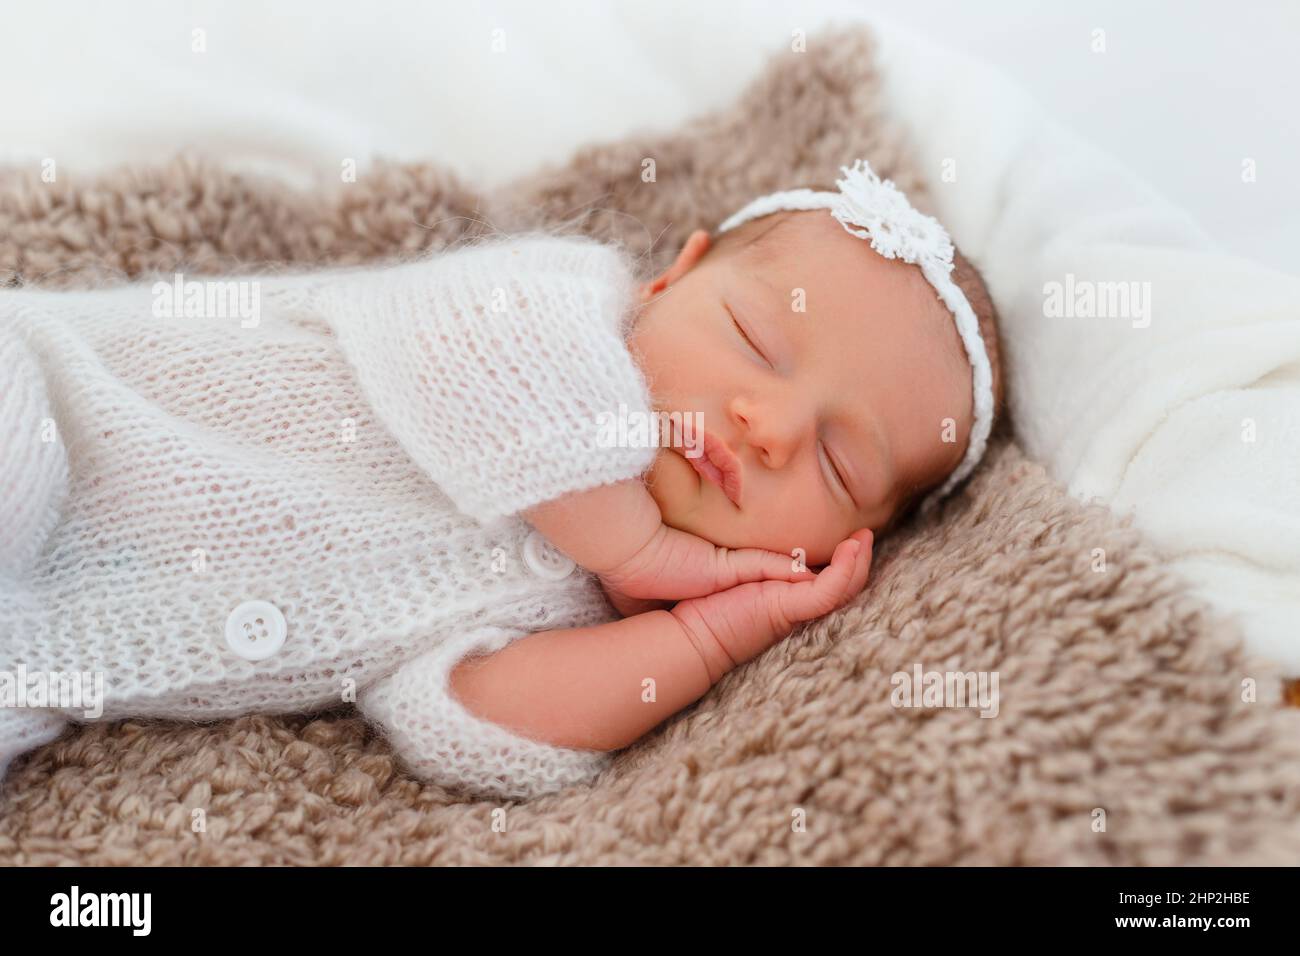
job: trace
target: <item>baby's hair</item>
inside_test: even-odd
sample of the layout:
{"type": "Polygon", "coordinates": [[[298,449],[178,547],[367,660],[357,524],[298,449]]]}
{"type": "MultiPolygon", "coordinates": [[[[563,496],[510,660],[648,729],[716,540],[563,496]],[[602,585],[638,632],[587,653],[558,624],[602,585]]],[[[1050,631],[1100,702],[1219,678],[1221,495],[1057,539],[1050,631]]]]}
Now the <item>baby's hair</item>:
{"type": "MultiPolygon", "coordinates": [[[[994,427],[1002,416],[1005,398],[1002,359],[999,337],[999,321],[996,308],[980,273],[954,244],[954,264],[952,279],[964,294],[977,318],[981,337],[990,363],[994,404],[992,420],[994,427]]],[[[761,264],[787,248],[785,240],[792,234],[779,228],[797,213],[792,210],[785,210],[753,220],[725,233],[712,233],[710,247],[706,256],[719,257],[746,250],[756,264],[761,264]]],[[[913,482],[905,488],[904,495],[887,528],[891,528],[902,522],[934,486],[913,482]]],[[[953,328],[955,348],[963,364],[967,359],[953,328]]],[[[811,186],[816,191],[835,191],[826,186],[811,186]]],[[[939,310],[952,321],[946,307],[940,304],[939,310]]]]}
{"type": "Polygon", "coordinates": [[[713,232],[710,237],[710,249],[706,255],[717,258],[745,249],[759,262],[765,261],[776,253],[778,249],[784,248],[779,227],[793,217],[795,211],[781,211],[749,222],[723,233],[713,232]]]}

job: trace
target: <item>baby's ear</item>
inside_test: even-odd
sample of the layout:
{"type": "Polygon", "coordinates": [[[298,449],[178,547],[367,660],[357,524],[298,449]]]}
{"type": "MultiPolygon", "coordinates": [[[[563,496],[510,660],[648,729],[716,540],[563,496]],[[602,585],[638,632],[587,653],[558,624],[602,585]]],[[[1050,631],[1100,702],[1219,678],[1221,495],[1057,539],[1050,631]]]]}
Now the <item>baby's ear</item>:
{"type": "Polygon", "coordinates": [[[666,287],[667,283],[663,275],[652,280],[639,285],[637,291],[637,300],[643,304],[647,303],[666,287]]]}
{"type": "Polygon", "coordinates": [[[700,261],[710,248],[711,240],[708,232],[697,228],[688,238],[671,266],[661,274],[642,286],[639,292],[641,302],[647,302],[651,298],[661,293],[687,273],[700,261]]]}

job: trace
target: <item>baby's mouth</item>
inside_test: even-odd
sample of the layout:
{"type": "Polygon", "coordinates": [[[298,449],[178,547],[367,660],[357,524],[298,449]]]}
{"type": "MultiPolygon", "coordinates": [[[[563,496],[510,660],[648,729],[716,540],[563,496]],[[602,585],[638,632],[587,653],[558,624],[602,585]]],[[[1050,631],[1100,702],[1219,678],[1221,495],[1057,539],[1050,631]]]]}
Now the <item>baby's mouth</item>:
{"type": "Polygon", "coordinates": [[[713,434],[705,432],[699,445],[690,449],[674,446],[673,450],[678,452],[704,480],[711,482],[721,489],[736,507],[740,508],[742,482],[739,461],[726,443],[713,434]]]}

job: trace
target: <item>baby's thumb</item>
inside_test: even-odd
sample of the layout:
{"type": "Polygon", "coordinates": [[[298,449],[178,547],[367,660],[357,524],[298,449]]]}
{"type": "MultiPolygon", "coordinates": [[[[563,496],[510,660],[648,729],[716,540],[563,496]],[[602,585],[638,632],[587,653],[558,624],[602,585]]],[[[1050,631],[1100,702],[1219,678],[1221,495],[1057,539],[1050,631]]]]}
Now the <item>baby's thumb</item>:
{"type": "Polygon", "coordinates": [[[855,536],[839,543],[832,556],[831,563],[818,574],[815,580],[776,592],[780,617],[791,625],[820,617],[838,608],[860,590],[869,568],[869,545],[855,536]]]}

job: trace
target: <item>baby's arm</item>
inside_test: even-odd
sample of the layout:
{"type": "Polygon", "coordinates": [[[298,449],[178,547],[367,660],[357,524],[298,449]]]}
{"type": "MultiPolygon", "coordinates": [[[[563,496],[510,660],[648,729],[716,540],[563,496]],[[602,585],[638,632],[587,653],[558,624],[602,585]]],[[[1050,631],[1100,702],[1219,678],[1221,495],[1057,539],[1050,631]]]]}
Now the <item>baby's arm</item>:
{"type": "Polygon", "coordinates": [[[653,611],[591,627],[546,631],[523,637],[489,656],[465,658],[450,672],[451,694],[472,714],[532,739],[578,750],[614,750],[622,748],[705,693],[713,681],[701,655],[678,620],[666,611],[653,611]],[[654,680],[654,700],[645,699],[643,681],[654,680]]]}
{"type": "Polygon", "coordinates": [[[795,583],[776,581],[753,582],[677,604],[672,611],[657,610],[593,627],[541,632],[515,641],[490,656],[464,659],[450,672],[450,691],[469,712],[535,740],[582,750],[614,750],[622,748],[704,694],[726,672],[756,656],[789,633],[796,624],[822,616],[852,599],[863,588],[869,571],[871,536],[867,530],[840,544],[829,566],[812,579],[795,583]],[[654,695],[647,694],[647,680],[653,680],[654,695]]]}
{"type": "Polygon", "coordinates": [[[664,606],[664,602],[708,595],[752,581],[810,581],[814,576],[783,555],[755,548],[733,549],[716,546],[702,538],[664,525],[658,506],[641,480],[630,479],[571,493],[529,509],[523,514],[538,531],[580,565],[597,574],[615,608],[626,616],[664,606]]]}
{"type": "Polygon", "coordinates": [[[659,507],[640,479],[630,479],[571,493],[529,509],[523,516],[553,544],[584,568],[598,574],[612,570],[645,547],[663,526],[659,507]]]}

